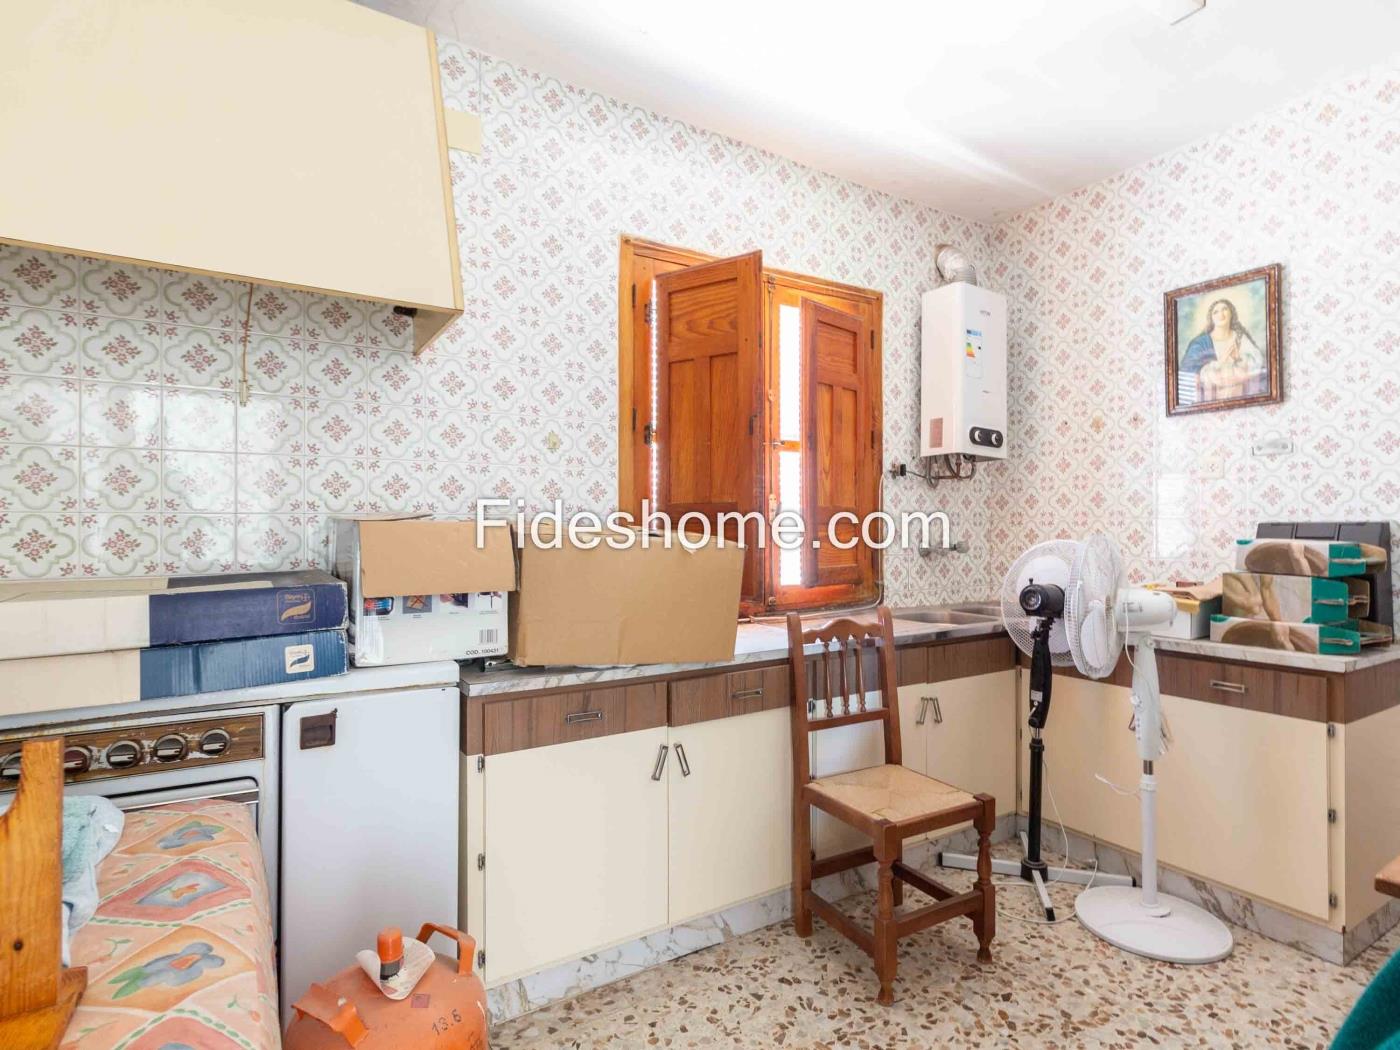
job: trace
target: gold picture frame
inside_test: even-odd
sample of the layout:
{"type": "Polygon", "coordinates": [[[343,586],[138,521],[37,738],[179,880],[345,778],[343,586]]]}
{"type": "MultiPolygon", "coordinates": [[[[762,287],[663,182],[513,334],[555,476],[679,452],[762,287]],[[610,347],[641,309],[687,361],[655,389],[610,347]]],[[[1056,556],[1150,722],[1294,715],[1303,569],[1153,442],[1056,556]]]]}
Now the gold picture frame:
{"type": "Polygon", "coordinates": [[[1166,292],[1164,296],[1166,415],[1170,416],[1277,403],[1283,401],[1280,302],[1281,264],[1273,264],[1166,292]]]}

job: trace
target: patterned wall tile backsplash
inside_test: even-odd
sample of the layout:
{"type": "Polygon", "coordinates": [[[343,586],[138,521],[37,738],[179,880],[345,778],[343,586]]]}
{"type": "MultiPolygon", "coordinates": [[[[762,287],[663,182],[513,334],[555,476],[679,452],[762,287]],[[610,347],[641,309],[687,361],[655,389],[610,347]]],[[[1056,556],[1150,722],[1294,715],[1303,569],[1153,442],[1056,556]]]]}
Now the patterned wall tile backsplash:
{"type": "Polygon", "coordinates": [[[397,509],[392,473],[419,470],[422,460],[386,463],[397,447],[365,437],[391,416],[392,371],[410,359],[408,324],[386,308],[275,289],[254,289],[232,282],[0,246],[0,576],[10,578],[217,572],[317,565],[324,559],[324,517],[333,504],[314,497],[312,481],[333,472],[341,454],[364,494],[370,471],[383,473],[385,482],[359,505],[366,509],[397,509]],[[246,317],[250,322],[247,346],[250,404],[240,408],[236,392],[246,317]],[[352,449],[344,440],[349,432],[362,436],[352,449]]]}
{"type": "MultiPolygon", "coordinates": [[[[336,512],[410,509],[465,515],[480,495],[609,511],[616,501],[616,295],[618,236],[624,232],[725,255],[762,247],[768,263],[885,291],[886,453],[891,460],[915,455],[918,295],[930,284],[932,247],[943,240],[961,244],[985,267],[988,228],[836,179],[756,149],[442,41],[439,54],[447,104],[483,114],[483,155],[451,154],[467,314],[430,353],[415,361],[392,314],[363,304],[257,289],[248,351],[253,403],[240,409],[235,394],[247,288],[201,278],[0,247],[0,575],[10,577],[224,571],[322,563],[328,515],[336,512]]],[[[925,559],[903,551],[890,557],[886,576],[894,600],[919,601],[942,589],[970,598],[988,591],[974,558],[925,559]]],[[[994,471],[986,471],[954,509],[955,532],[981,548],[994,471]]],[[[894,507],[930,505],[922,481],[887,484],[885,498],[894,507]]]]}
{"type": "Polygon", "coordinates": [[[1011,304],[1011,459],[933,491],[916,479],[885,482],[887,509],[944,509],[969,555],[889,552],[885,596],[896,604],[990,596],[1015,553],[1036,539],[1101,529],[1118,536],[1138,577],[1213,572],[1232,539],[1263,516],[1391,516],[1400,501],[1400,179],[1400,72],[1392,66],[1361,75],[1260,119],[989,228],[869,190],[763,151],[442,41],[439,55],[447,104],[483,114],[483,154],[451,154],[467,313],[427,355],[413,359],[403,318],[369,304],[256,288],[202,278],[0,246],[0,578],[234,571],[325,563],[327,514],[408,509],[465,515],[480,495],[609,510],[616,499],[616,266],[620,232],[728,255],[761,247],[769,264],[880,289],[885,293],[885,460],[916,456],[919,295],[931,285],[934,244],[961,244],[1011,304]],[[1275,260],[1284,264],[1284,405],[1168,420],[1163,413],[1161,293],[1170,288],[1275,260]],[[249,406],[236,404],[242,325],[251,305],[249,406]],[[1295,451],[1277,459],[1250,456],[1253,440],[1288,435],[1295,451]]]}

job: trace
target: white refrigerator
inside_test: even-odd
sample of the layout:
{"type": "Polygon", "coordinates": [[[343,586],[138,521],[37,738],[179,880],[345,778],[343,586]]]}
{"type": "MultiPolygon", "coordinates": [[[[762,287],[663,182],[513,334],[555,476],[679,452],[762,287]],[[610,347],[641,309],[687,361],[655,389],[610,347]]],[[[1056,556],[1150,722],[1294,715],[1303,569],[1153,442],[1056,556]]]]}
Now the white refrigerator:
{"type": "Polygon", "coordinates": [[[320,983],[354,962],[357,950],[374,947],[378,930],[393,924],[412,937],[424,921],[454,925],[457,917],[459,691],[456,684],[354,694],[292,703],[284,707],[282,721],[282,774],[280,971],[282,1024],[292,1016],[291,1006],[314,981],[320,983]]]}

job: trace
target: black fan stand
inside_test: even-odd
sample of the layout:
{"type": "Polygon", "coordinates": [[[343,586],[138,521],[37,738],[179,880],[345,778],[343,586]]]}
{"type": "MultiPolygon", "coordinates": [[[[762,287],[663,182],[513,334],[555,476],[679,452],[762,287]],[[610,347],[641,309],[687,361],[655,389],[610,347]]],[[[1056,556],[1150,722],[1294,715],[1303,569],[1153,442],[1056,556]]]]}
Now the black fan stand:
{"type": "MultiPolygon", "coordinates": [[[[1137,883],[1130,877],[1069,868],[1051,868],[1041,857],[1045,746],[1042,734],[1049,716],[1053,678],[1053,663],[1049,639],[1056,622],[1063,617],[1064,595],[1061,587],[1031,582],[1020,593],[1020,604],[1027,614],[1036,617],[1036,625],[1033,631],[1029,689],[1030,711],[1027,722],[1031,732],[1029,752],[1028,818],[1026,831],[1022,834],[1023,856],[1020,861],[993,859],[993,873],[1021,878],[1036,889],[1047,922],[1054,922],[1057,918],[1046,886],[1051,882],[1133,886],[1137,883]]],[[[976,857],[969,854],[939,852],[936,863],[940,866],[965,870],[976,870],[976,857]]]]}

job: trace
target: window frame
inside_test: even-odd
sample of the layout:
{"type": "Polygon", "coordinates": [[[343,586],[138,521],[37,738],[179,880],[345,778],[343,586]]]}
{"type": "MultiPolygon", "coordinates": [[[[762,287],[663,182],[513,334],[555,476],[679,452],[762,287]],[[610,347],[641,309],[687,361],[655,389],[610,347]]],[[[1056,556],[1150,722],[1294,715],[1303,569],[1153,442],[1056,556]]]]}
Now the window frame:
{"type": "MultiPolygon", "coordinates": [[[[645,441],[646,425],[651,423],[651,327],[645,316],[651,305],[652,280],[660,272],[716,261],[720,256],[623,234],[620,238],[618,294],[618,508],[639,518],[651,479],[651,448],[645,441]],[[639,391],[648,394],[646,412],[640,411],[639,391]]],[[[762,275],[763,314],[761,347],[764,388],[762,424],[755,439],[764,441],[763,507],[770,524],[778,506],[779,424],[777,408],[780,354],[778,305],[785,299],[805,297],[864,317],[871,333],[869,372],[871,425],[873,430],[868,505],[878,511],[883,458],[883,295],[880,291],[765,266],[762,275]]],[[[779,584],[779,550],[770,543],[762,550],[762,604],[745,603],[741,615],[769,615],[785,611],[846,607],[873,601],[879,593],[883,566],[882,551],[870,549],[870,577],[856,583],[809,587],[779,584]]]]}

